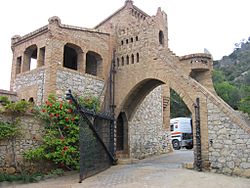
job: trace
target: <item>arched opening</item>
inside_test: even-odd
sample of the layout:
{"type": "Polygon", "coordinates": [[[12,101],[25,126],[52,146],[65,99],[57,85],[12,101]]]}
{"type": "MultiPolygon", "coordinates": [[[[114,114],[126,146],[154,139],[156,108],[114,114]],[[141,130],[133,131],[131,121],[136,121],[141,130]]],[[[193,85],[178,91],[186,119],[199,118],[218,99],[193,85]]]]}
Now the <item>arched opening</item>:
{"type": "Polygon", "coordinates": [[[35,102],[33,97],[30,97],[28,101],[28,102],[33,103],[35,102]]]}
{"type": "Polygon", "coordinates": [[[121,61],[121,65],[124,66],[124,57],[122,55],[121,61]]]}
{"type": "Polygon", "coordinates": [[[136,62],[139,63],[139,57],[140,59],[139,54],[140,53],[137,53],[136,56],[136,62]]]}
{"type": "Polygon", "coordinates": [[[126,59],[126,64],[129,65],[129,56],[127,54],[126,59]]]}
{"type": "Polygon", "coordinates": [[[96,76],[101,76],[102,74],[102,57],[97,53],[92,51],[88,51],[90,52],[87,52],[86,57],[86,73],[89,74],[96,76]]]}
{"type": "MultiPolygon", "coordinates": [[[[170,89],[162,80],[148,78],[137,83],[127,94],[120,106],[119,109],[120,112],[124,112],[127,116],[128,122],[129,136],[128,134],[129,142],[129,151],[130,157],[141,158],[147,157],[149,155],[153,152],[157,152],[157,147],[161,147],[157,139],[160,137],[166,139],[168,143],[167,146],[172,147],[172,143],[169,135],[170,131],[170,100],[167,106],[169,110],[167,114],[168,118],[167,122],[168,130],[165,129],[164,116],[166,115],[163,109],[164,105],[162,101],[163,96],[169,96],[170,99],[170,89]],[[158,136],[161,134],[153,134],[156,132],[149,133],[152,129],[150,130],[151,125],[152,127],[157,126],[156,130],[162,130],[158,132],[166,131],[169,132],[165,135],[158,136]],[[150,95],[154,98],[148,98],[155,101],[152,106],[151,103],[144,103],[150,95]],[[167,95],[163,95],[163,87],[165,86],[169,90],[167,95]],[[156,138],[155,142],[151,142],[151,138],[156,138]],[[158,93],[152,95],[151,91],[158,93]],[[155,114],[154,115],[153,111],[160,112],[155,114]],[[158,99],[160,99],[160,103],[158,103],[158,99]],[[165,85],[164,86],[156,87],[161,85],[165,85]],[[152,145],[152,147],[148,146],[152,145]]],[[[190,163],[194,161],[194,154],[192,149],[184,147],[179,150],[173,150],[179,156],[180,154],[180,162],[190,162],[190,163]],[[184,152],[188,155],[183,154],[184,152]]],[[[178,93],[182,93],[181,97],[186,94],[180,88],[174,84],[168,83],[175,88],[178,93]]],[[[191,111],[193,109],[192,104],[190,105],[189,97],[185,97],[184,99],[191,111]]],[[[183,134],[183,139],[191,139],[190,134],[183,134]]],[[[187,114],[181,115],[190,118],[191,112],[187,114]]],[[[192,125],[189,119],[190,130],[192,129],[192,125]]],[[[123,131],[123,135],[125,134],[123,131]]]]}
{"type": "Polygon", "coordinates": [[[164,36],[163,31],[160,30],[159,33],[159,43],[160,45],[164,45],[164,36]]]}
{"type": "Polygon", "coordinates": [[[37,45],[33,45],[27,48],[26,49],[24,53],[23,65],[23,69],[22,72],[23,72],[35,69],[37,66],[37,45]]]}
{"type": "Polygon", "coordinates": [[[119,58],[117,58],[117,67],[121,66],[119,64],[119,58]]]}
{"type": "Polygon", "coordinates": [[[76,70],[78,69],[78,65],[80,65],[80,63],[82,60],[82,51],[80,47],[70,43],[67,43],[64,47],[64,53],[63,66],[70,69],[76,70]]]}
{"type": "Polygon", "coordinates": [[[151,91],[155,88],[163,83],[162,81],[154,79],[145,79],[136,85],[129,93],[126,97],[122,106],[122,111],[124,111],[126,113],[128,120],[129,121],[133,115],[136,110],[138,106],[151,91]]]}
{"type": "Polygon", "coordinates": [[[180,94],[176,93],[173,89],[170,89],[170,118],[183,117],[191,117],[192,114],[191,113],[187,106],[179,95],[180,94]]]}
{"type": "Polygon", "coordinates": [[[134,64],[134,55],[132,53],[131,58],[131,63],[134,64]]]}
{"type": "Polygon", "coordinates": [[[116,134],[116,148],[118,152],[122,152],[122,154],[127,154],[128,150],[128,124],[126,116],[127,115],[123,112],[121,112],[118,117],[117,119],[116,134]]]}
{"type": "Polygon", "coordinates": [[[192,114],[187,106],[180,96],[174,89],[170,88],[170,137],[172,145],[175,155],[179,155],[182,162],[187,162],[192,163],[194,162],[194,158],[193,147],[194,142],[193,137],[194,139],[193,132],[193,125],[192,114]]]}

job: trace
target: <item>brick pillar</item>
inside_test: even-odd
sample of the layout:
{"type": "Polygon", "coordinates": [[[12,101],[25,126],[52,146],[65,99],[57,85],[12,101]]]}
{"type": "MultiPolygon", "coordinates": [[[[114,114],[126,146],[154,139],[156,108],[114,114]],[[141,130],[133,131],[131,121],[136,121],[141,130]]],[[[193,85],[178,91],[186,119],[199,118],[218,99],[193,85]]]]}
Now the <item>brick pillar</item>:
{"type": "Polygon", "coordinates": [[[46,66],[45,64],[46,69],[45,88],[45,92],[44,90],[45,95],[44,100],[46,100],[47,99],[49,94],[54,93],[56,93],[57,89],[57,75],[58,67],[62,66],[63,60],[63,54],[64,46],[63,42],[55,38],[51,38],[51,41],[50,41],[48,46],[46,46],[46,66]]]}
{"type": "Polygon", "coordinates": [[[30,70],[30,60],[31,56],[30,58],[31,55],[25,52],[24,51],[23,58],[21,66],[21,71],[22,73],[30,70]]]}
{"type": "Polygon", "coordinates": [[[78,70],[81,74],[85,74],[86,64],[86,60],[84,52],[80,51],[79,53],[78,51],[78,70]]]}
{"type": "Polygon", "coordinates": [[[37,67],[40,67],[44,65],[45,63],[45,48],[39,48],[37,54],[38,52],[37,57],[38,57],[37,60],[37,67]]]}

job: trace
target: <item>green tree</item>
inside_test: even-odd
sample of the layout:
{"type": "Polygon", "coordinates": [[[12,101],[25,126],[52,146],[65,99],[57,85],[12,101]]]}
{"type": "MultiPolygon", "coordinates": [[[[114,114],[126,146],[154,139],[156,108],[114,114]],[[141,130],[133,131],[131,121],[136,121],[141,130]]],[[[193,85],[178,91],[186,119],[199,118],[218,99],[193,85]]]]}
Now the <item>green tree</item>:
{"type": "Polygon", "coordinates": [[[170,118],[181,117],[189,117],[191,116],[191,112],[189,110],[186,105],[181,98],[175,91],[171,89],[170,92],[170,118]]]}
{"type": "Polygon", "coordinates": [[[213,72],[212,79],[214,83],[220,83],[225,81],[225,76],[223,72],[219,70],[215,70],[214,68],[213,72]]]}
{"type": "Polygon", "coordinates": [[[240,94],[238,88],[233,85],[232,85],[228,82],[222,82],[220,83],[216,83],[214,84],[215,88],[216,91],[219,96],[233,108],[236,109],[238,109],[238,107],[240,99],[240,94]]]}

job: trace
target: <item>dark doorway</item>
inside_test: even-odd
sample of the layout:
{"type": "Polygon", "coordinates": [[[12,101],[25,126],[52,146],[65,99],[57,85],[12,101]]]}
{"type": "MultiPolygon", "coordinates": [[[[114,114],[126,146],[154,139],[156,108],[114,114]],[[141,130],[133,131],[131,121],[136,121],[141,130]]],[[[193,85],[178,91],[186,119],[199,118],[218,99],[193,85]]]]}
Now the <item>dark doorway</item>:
{"type": "Polygon", "coordinates": [[[116,143],[116,147],[117,151],[125,150],[124,149],[124,123],[121,112],[117,119],[117,128],[116,133],[117,131],[116,143]]]}

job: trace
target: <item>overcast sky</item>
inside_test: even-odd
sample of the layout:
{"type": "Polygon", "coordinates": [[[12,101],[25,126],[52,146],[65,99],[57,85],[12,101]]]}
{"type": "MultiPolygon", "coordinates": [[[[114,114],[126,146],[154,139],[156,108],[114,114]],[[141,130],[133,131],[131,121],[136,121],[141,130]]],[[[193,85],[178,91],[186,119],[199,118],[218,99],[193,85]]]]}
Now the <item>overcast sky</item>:
{"type": "MultiPolygon", "coordinates": [[[[169,43],[170,49],[180,56],[192,53],[203,52],[205,48],[209,50],[215,60],[220,59],[225,55],[229,54],[233,51],[235,43],[240,42],[243,38],[247,39],[250,35],[250,0],[134,0],[134,5],[150,15],[155,15],[158,7],[160,7],[168,14],[169,43]]],[[[9,89],[10,76],[11,72],[12,55],[11,48],[11,37],[15,35],[24,35],[48,24],[48,18],[55,16],[59,16],[63,24],[92,28],[118,9],[124,5],[125,0],[42,0],[38,1],[34,0],[9,0],[5,1],[0,1],[0,21],[1,25],[0,38],[0,89],[9,89]]]]}

